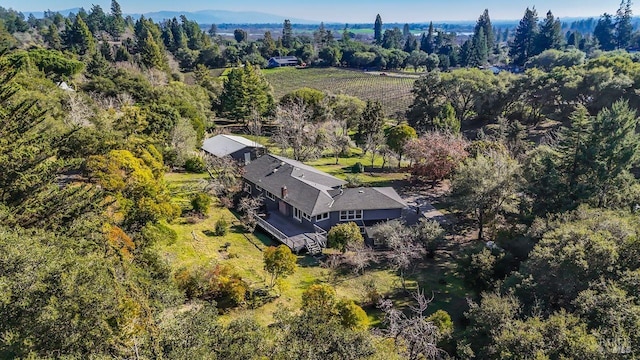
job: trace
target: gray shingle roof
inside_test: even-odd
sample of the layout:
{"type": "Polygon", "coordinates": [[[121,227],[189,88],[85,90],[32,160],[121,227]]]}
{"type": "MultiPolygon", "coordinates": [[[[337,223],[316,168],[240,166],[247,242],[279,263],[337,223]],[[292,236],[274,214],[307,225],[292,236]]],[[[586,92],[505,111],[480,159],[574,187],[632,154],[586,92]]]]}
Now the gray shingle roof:
{"type": "Polygon", "coordinates": [[[352,188],[344,189],[343,194],[336,197],[331,211],[358,210],[374,210],[397,209],[404,209],[407,205],[400,197],[393,188],[388,187],[384,188],[372,188],[352,188]]]}
{"type": "Polygon", "coordinates": [[[284,200],[310,216],[336,211],[351,210],[378,210],[403,208],[407,206],[393,188],[376,188],[342,189],[346,182],[295,160],[273,155],[264,155],[246,166],[244,175],[245,179],[259,186],[282,200],[282,189],[285,185],[287,189],[287,196],[284,200]]]}
{"type": "Polygon", "coordinates": [[[232,154],[245,148],[263,148],[263,146],[255,142],[240,136],[228,135],[217,135],[204,141],[203,144],[202,149],[207,152],[218,157],[224,157],[232,154]]]}

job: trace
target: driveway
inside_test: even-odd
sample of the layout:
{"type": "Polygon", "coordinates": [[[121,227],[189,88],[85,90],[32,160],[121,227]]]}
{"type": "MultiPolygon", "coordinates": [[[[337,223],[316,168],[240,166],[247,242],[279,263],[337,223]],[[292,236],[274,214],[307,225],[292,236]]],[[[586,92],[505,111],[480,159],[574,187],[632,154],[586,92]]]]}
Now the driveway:
{"type": "Polygon", "coordinates": [[[410,191],[408,192],[400,192],[400,195],[405,201],[409,207],[403,210],[403,216],[408,225],[416,224],[421,219],[427,219],[434,220],[443,225],[447,225],[448,223],[446,216],[436,209],[429,201],[429,196],[425,194],[410,191]]]}

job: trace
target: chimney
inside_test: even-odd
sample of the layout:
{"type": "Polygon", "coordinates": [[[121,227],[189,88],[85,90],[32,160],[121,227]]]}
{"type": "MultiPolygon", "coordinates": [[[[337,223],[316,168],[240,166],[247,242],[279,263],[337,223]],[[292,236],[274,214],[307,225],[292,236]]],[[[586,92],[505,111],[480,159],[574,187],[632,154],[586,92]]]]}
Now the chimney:
{"type": "Polygon", "coordinates": [[[288,195],[288,190],[286,186],[283,186],[281,190],[282,199],[286,199],[288,195]]]}

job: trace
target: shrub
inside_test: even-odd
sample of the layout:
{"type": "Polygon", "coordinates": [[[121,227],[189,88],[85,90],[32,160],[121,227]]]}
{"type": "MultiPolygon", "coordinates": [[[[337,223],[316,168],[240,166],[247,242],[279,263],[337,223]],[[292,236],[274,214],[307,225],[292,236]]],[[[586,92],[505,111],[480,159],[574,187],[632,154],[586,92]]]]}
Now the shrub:
{"type": "Polygon", "coordinates": [[[227,234],[228,230],[228,224],[225,218],[221,218],[216,221],[214,233],[215,236],[223,236],[227,234]]]}
{"type": "Polygon", "coordinates": [[[208,213],[211,203],[211,199],[209,195],[202,193],[196,193],[191,200],[191,204],[194,212],[204,215],[208,213]]]}
{"type": "Polygon", "coordinates": [[[203,173],[207,171],[206,165],[204,160],[200,157],[196,156],[192,156],[185,161],[185,165],[184,166],[186,171],[192,173],[203,173]]]}
{"type": "Polygon", "coordinates": [[[178,271],[175,276],[175,280],[178,286],[185,294],[188,299],[216,300],[219,307],[232,306],[236,306],[244,302],[246,294],[248,290],[248,285],[236,271],[231,267],[227,265],[216,265],[213,267],[199,267],[191,269],[183,268],[178,271]]]}
{"type": "Polygon", "coordinates": [[[357,224],[352,222],[348,222],[350,223],[345,223],[334,226],[327,234],[329,247],[337,249],[344,253],[349,245],[355,245],[364,244],[364,239],[357,224]]]}
{"type": "Polygon", "coordinates": [[[360,162],[356,162],[352,167],[352,173],[358,174],[360,173],[364,173],[365,169],[362,163],[360,162]]]}

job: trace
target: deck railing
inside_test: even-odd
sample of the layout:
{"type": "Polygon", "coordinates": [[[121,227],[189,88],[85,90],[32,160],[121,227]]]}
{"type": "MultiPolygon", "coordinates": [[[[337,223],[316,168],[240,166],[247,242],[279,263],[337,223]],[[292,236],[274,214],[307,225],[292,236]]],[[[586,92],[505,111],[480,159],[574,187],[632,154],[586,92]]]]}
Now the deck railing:
{"type": "Polygon", "coordinates": [[[264,230],[268,232],[272,235],[278,240],[286,245],[292,249],[294,249],[294,245],[285,234],[269,223],[265,220],[258,216],[254,216],[257,222],[264,230]]]}

